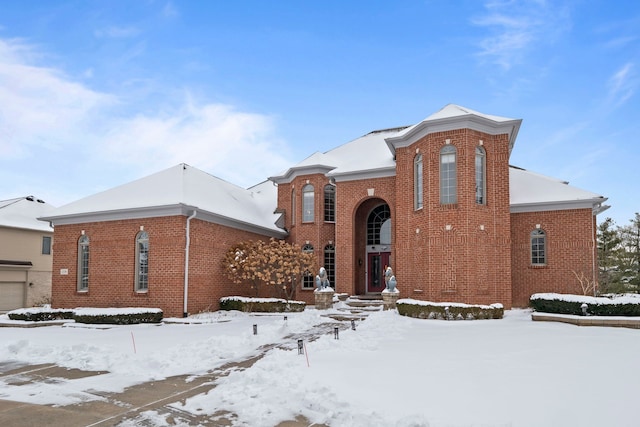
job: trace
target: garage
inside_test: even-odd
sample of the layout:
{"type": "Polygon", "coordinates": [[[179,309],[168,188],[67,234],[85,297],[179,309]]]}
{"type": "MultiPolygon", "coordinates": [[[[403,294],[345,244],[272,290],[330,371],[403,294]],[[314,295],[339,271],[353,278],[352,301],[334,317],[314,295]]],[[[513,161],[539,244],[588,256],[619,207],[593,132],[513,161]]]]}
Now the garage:
{"type": "Polygon", "coordinates": [[[0,312],[5,312],[24,307],[25,301],[25,283],[17,282],[0,282],[0,312]]]}

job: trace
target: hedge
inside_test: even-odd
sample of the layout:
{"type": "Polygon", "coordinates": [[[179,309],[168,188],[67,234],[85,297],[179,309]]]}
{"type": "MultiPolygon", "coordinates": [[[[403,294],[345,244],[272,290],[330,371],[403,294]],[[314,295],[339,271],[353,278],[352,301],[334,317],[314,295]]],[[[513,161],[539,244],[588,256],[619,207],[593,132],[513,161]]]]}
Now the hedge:
{"type": "Polygon", "coordinates": [[[409,299],[401,299],[397,301],[396,306],[399,314],[410,317],[428,319],[463,320],[492,319],[503,319],[504,311],[503,305],[498,303],[489,305],[473,305],[458,303],[439,303],[409,299]]]}
{"type": "Polygon", "coordinates": [[[7,313],[8,317],[12,320],[37,322],[46,321],[64,320],[73,319],[74,311],[67,309],[53,309],[49,307],[35,307],[31,308],[23,308],[14,310],[7,313]]]}
{"type": "Polygon", "coordinates": [[[163,313],[161,309],[155,308],[87,308],[65,309],[52,309],[48,307],[35,307],[14,310],[7,313],[8,317],[12,320],[29,321],[38,322],[42,321],[63,320],[73,320],[78,323],[97,324],[111,324],[120,325],[146,323],[160,323],[163,318],[163,313]]]}
{"type": "Polygon", "coordinates": [[[301,301],[297,301],[273,298],[251,298],[236,296],[229,297],[220,298],[220,310],[236,310],[246,312],[274,312],[278,313],[283,312],[299,312],[304,311],[306,305],[307,304],[301,301]]]}
{"type": "Polygon", "coordinates": [[[587,305],[587,314],[595,316],[624,316],[631,317],[640,316],[640,298],[628,296],[596,297],[549,293],[533,294],[530,298],[530,306],[537,312],[577,315],[583,315],[582,307],[583,303],[587,305]]]}

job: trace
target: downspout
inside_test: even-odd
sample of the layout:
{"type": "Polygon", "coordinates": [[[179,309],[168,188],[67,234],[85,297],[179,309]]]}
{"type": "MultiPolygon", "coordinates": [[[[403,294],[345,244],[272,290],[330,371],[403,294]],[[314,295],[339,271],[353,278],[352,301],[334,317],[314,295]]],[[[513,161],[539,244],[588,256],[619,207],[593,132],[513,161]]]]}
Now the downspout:
{"type": "Polygon", "coordinates": [[[186,237],[185,256],[184,279],[184,298],[183,313],[183,317],[188,317],[188,291],[189,259],[190,237],[190,222],[196,215],[197,212],[195,208],[191,215],[187,218],[186,225],[186,237]]]}

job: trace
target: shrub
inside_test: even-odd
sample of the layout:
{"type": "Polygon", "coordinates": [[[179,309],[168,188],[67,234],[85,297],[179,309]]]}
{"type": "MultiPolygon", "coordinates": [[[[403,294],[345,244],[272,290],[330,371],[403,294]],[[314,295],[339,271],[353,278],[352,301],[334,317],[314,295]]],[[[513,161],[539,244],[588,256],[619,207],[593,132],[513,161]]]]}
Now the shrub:
{"type": "Polygon", "coordinates": [[[588,315],[601,316],[640,316],[640,298],[636,298],[627,296],[597,297],[548,293],[534,294],[530,297],[530,305],[535,311],[539,312],[563,314],[574,315],[583,315],[582,308],[582,304],[587,304],[587,311],[588,315]]]}
{"type": "Polygon", "coordinates": [[[220,299],[220,310],[236,310],[246,312],[274,312],[278,313],[283,312],[300,312],[304,310],[306,304],[301,301],[296,301],[273,298],[250,298],[236,296],[226,297],[220,299]]]}
{"type": "Polygon", "coordinates": [[[13,320],[37,322],[44,321],[52,321],[57,320],[72,319],[74,314],[73,310],[65,309],[53,309],[49,307],[34,307],[30,308],[23,308],[11,311],[7,313],[9,319],[13,320]]]}
{"type": "Polygon", "coordinates": [[[483,319],[501,319],[505,313],[502,304],[480,305],[473,305],[458,303],[439,303],[409,299],[401,299],[397,301],[396,306],[399,314],[410,317],[428,319],[464,320],[483,319]]]}
{"type": "Polygon", "coordinates": [[[145,323],[160,323],[163,318],[163,313],[161,309],[155,308],[79,308],[74,311],[74,320],[79,323],[98,324],[108,324],[123,325],[145,323]]]}

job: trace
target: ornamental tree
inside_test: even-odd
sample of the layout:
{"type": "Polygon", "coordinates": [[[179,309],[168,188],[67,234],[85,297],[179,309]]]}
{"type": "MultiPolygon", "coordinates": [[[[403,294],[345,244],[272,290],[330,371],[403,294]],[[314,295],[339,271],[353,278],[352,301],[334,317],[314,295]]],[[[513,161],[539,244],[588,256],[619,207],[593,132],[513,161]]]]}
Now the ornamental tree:
{"type": "Polygon", "coordinates": [[[288,300],[294,298],[296,289],[304,274],[313,271],[316,264],[315,256],[311,253],[303,252],[299,246],[272,238],[268,241],[261,240],[240,242],[230,247],[223,258],[223,269],[231,281],[235,283],[250,283],[257,296],[260,285],[273,287],[275,294],[288,300]]]}

